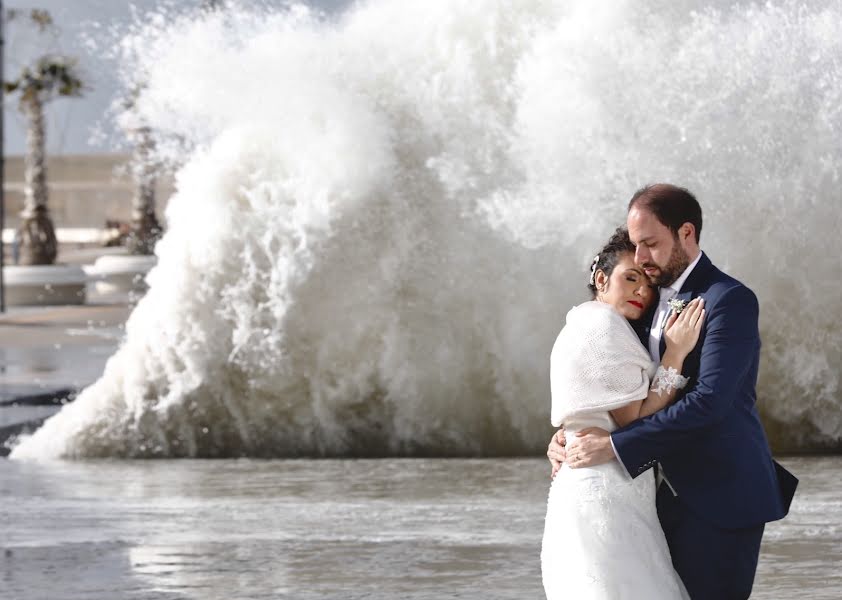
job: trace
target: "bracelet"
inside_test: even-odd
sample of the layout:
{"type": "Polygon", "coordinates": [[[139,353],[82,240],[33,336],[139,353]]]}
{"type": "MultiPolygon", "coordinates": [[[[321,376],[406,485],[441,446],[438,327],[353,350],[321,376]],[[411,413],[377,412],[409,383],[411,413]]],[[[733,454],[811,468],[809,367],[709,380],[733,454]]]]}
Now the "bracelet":
{"type": "Polygon", "coordinates": [[[665,393],[669,394],[674,391],[685,387],[689,381],[689,378],[684,377],[675,369],[671,367],[665,369],[663,366],[659,366],[656,372],[651,390],[661,396],[665,393]]]}

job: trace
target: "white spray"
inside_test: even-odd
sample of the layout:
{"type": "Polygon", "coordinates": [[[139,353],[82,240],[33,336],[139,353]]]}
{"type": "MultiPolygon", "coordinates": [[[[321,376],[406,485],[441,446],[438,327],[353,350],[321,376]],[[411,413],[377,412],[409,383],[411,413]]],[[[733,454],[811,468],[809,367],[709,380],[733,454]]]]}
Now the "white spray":
{"type": "Polygon", "coordinates": [[[764,345],[759,402],[778,447],[835,445],[842,439],[839,378],[841,218],[839,183],[842,146],[842,8],[786,2],[739,6],[719,11],[689,2],[557,2],[546,0],[406,1],[371,0],[330,21],[296,6],[281,11],[235,8],[223,14],[161,18],[125,38],[125,47],[147,79],[137,109],[161,134],[163,157],[183,163],[166,216],[168,231],[156,250],[160,263],[149,277],[150,289],[127,322],[127,338],[98,381],[12,451],[15,458],[118,456],[485,455],[541,452],[549,436],[548,355],[567,308],[585,299],[588,259],[624,218],[626,200],[647,182],[672,181],[695,191],[706,214],[701,246],[719,266],[749,284],[760,296],[764,345]]]}

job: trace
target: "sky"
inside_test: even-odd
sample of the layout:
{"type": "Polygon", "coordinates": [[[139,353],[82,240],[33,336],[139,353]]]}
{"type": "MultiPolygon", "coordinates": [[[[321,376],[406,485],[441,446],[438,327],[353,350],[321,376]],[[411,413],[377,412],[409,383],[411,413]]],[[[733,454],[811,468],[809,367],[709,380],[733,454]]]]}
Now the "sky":
{"type": "MultiPolygon", "coordinates": [[[[114,130],[106,112],[120,89],[112,65],[90,53],[83,44],[84,37],[94,31],[94,22],[106,25],[130,22],[132,5],[141,10],[154,8],[161,0],[6,0],[2,3],[6,9],[25,9],[40,8],[48,10],[59,29],[57,36],[37,35],[22,23],[14,21],[5,25],[4,76],[7,81],[15,78],[23,66],[34,57],[44,52],[59,53],[77,57],[87,88],[82,98],[57,99],[49,104],[46,111],[47,131],[47,153],[51,155],[88,154],[106,153],[114,151],[107,138],[113,135],[114,130]],[[96,135],[97,129],[105,133],[105,137],[96,135]]],[[[17,97],[4,98],[4,139],[6,156],[22,155],[25,150],[25,122],[17,107],[17,97]]],[[[306,0],[301,2],[329,12],[341,11],[352,0],[306,0]]],[[[202,5],[203,0],[180,0],[184,4],[202,5]]],[[[276,1],[279,6],[286,4],[286,0],[261,0],[268,5],[276,1]]]]}

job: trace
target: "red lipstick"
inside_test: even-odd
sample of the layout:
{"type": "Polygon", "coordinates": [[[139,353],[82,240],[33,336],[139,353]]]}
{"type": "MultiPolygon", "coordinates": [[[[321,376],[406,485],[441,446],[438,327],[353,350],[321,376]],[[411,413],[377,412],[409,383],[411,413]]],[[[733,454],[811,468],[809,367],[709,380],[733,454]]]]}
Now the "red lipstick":
{"type": "Polygon", "coordinates": [[[627,301],[631,304],[641,309],[643,309],[643,304],[637,301],[633,301],[627,301]]]}

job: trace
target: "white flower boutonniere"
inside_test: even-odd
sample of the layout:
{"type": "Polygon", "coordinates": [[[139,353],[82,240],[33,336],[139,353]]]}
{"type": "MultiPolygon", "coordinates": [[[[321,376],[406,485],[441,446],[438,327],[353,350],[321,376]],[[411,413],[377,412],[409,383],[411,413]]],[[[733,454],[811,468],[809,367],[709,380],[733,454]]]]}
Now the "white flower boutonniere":
{"type": "Polygon", "coordinates": [[[687,305],[687,301],[677,298],[673,298],[668,301],[668,304],[673,313],[680,314],[687,305]]]}

